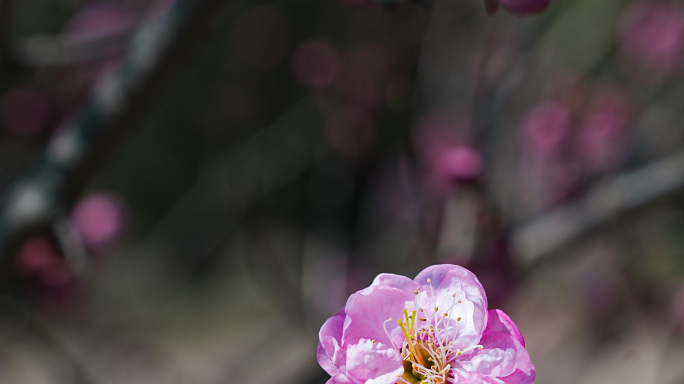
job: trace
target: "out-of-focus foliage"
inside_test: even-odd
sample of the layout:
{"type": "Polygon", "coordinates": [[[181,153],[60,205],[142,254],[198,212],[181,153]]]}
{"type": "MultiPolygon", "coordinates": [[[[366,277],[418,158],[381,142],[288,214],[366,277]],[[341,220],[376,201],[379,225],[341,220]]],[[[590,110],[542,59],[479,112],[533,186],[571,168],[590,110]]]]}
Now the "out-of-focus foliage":
{"type": "MultiPolygon", "coordinates": [[[[161,75],[110,127],[92,123],[83,140],[108,132],[89,155],[77,159],[84,171],[67,179],[63,195],[55,196],[46,221],[20,233],[2,252],[0,320],[0,383],[324,383],[327,377],[316,364],[317,329],[343,305],[349,293],[368,285],[379,271],[413,276],[430,263],[459,263],[474,271],[485,287],[492,308],[502,307],[522,329],[540,383],[671,383],[684,381],[684,272],[683,243],[684,119],[681,112],[684,33],[684,3],[664,0],[554,0],[544,13],[524,17],[504,11],[489,15],[482,0],[436,0],[432,4],[286,0],[257,2],[226,1],[208,13],[189,14],[190,32],[177,37],[177,53],[155,65],[161,75]]],[[[88,125],[93,100],[106,100],[132,70],[130,52],[144,53],[154,42],[143,38],[173,11],[184,16],[186,1],[154,0],[71,1],[1,0],[0,5],[0,189],[6,198],[23,179],[50,186],[55,180],[40,179],[41,160],[79,144],[56,140],[68,121],[88,125]]],[[[18,201],[40,209],[41,196],[27,193],[18,201]]],[[[18,224],[2,218],[2,230],[18,224]]]]}

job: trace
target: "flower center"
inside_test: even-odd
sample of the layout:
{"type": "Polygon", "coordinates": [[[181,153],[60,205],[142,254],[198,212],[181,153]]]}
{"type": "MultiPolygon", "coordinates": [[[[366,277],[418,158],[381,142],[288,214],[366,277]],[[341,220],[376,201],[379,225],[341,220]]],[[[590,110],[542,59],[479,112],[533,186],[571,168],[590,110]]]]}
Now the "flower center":
{"type": "MultiPolygon", "coordinates": [[[[402,378],[406,381],[413,384],[444,384],[447,380],[447,375],[451,367],[449,361],[462,353],[453,348],[453,341],[448,339],[445,329],[441,328],[440,323],[426,317],[417,317],[417,311],[412,311],[411,316],[405,308],[403,320],[397,320],[405,336],[405,340],[400,350],[404,363],[404,374],[402,378]]],[[[420,307],[421,316],[425,316],[425,311],[420,307]]],[[[437,307],[432,317],[436,318],[437,307]]]]}
{"type": "MultiPolygon", "coordinates": [[[[415,307],[419,311],[413,310],[410,314],[405,308],[403,318],[397,321],[404,335],[404,341],[399,350],[403,359],[404,373],[399,379],[399,383],[412,384],[442,384],[455,382],[454,375],[448,375],[452,369],[458,369],[459,364],[454,368],[454,361],[461,355],[483,347],[478,344],[461,351],[455,344],[460,334],[460,317],[453,319],[451,316],[454,306],[461,303],[453,294],[453,303],[449,309],[440,313],[439,307],[434,306],[434,292],[432,292],[433,310],[424,310],[418,301],[419,288],[415,290],[416,298],[415,307]]],[[[393,319],[389,318],[385,323],[393,319]]]]}

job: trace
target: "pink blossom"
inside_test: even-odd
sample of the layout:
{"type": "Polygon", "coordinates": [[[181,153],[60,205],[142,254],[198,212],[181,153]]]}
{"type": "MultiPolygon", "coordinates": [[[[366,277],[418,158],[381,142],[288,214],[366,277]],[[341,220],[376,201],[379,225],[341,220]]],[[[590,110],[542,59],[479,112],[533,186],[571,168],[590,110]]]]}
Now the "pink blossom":
{"type": "Polygon", "coordinates": [[[475,148],[468,146],[457,146],[448,149],[441,153],[435,166],[438,173],[447,178],[462,179],[472,179],[476,177],[480,174],[482,167],[482,160],[480,154],[475,148]]]}
{"type": "Polygon", "coordinates": [[[97,193],[88,196],[83,199],[76,205],[72,214],[72,219],[79,234],[82,240],[87,246],[98,247],[109,243],[119,235],[123,228],[125,219],[124,216],[124,205],[118,196],[108,193],[97,193]]]}
{"type": "Polygon", "coordinates": [[[510,318],[500,310],[487,310],[487,300],[483,287],[473,273],[459,266],[445,264],[428,267],[413,280],[399,275],[379,274],[370,286],[351,295],[343,309],[325,322],[319,333],[318,362],[332,376],[327,384],[394,384],[401,383],[418,384],[475,383],[534,383],[535,369],[525,348],[522,334],[510,318]]]}
{"type": "Polygon", "coordinates": [[[87,7],[75,15],[73,19],[67,24],[64,35],[72,39],[80,39],[84,40],[102,38],[111,35],[121,33],[132,27],[134,20],[134,16],[129,9],[112,4],[98,4],[96,5],[87,7]]]}
{"type": "Polygon", "coordinates": [[[629,64],[635,65],[640,69],[644,70],[657,77],[665,75],[673,71],[680,64],[684,47],[684,14],[681,8],[671,6],[663,2],[653,2],[639,1],[627,7],[620,21],[620,33],[621,43],[620,50],[622,58],[629,64]]]}
{"type": "Polygon", "coordinates": [[[529,14],[541,12],[545,10],[549,6],[550,0],[485,0],[487,10],[491,13],[495,11],[498,7],[500,5],[507,10],[514,13],[523,14],[529,14]]]}

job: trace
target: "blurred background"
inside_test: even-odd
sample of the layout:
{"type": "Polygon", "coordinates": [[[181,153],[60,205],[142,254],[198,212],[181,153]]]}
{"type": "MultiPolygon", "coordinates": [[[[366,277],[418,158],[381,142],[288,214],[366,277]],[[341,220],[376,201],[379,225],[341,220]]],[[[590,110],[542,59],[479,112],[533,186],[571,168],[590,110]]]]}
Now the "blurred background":
{"type": "Polygon", "coordinates": [[[491,307],[504,309],[520,327],[537,370],[537,383],[684,383],[684,71],[684,2],[675,0],[554,0],[545,13],[523,17],[501,10],[490,16],[481,0],[437,0],[432,4],[332,0],[232,1],[186,0],[0,0],[0,382],[13,384],[220,383],[324,383],[328,377],[315,360],[321,323],[343,306],[349,294],[370,284],[376,273],[389,272],[411,276],[434,263],[456,263],[473,270],[486,288],[491,307]]]}

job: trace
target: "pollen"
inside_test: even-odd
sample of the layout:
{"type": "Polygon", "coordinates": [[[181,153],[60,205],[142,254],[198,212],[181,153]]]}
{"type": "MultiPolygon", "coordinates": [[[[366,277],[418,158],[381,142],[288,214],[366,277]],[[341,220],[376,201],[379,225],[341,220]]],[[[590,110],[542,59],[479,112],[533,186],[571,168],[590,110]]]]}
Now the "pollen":
{"type": "Polygon", "coordinates": [[[453,361],[464,352],[454,346],[454,342],[458,337],[458,333],[454,331],[454,325],[449,318],[450,311],[438,315],[439,307],[434,307],[434,312],[430,311],[425,317],[417,317],[417,312],[426,313],[419,305],[416,310],[410,311],[404,309],[403,318],[397,321],[404,336],[404,341],[398,349],[404,362],[405,371],[398,383],[409,384],[415,383],[424,384],[451,384],[454,376],[449,376],[453,368],[453,361]]]}

